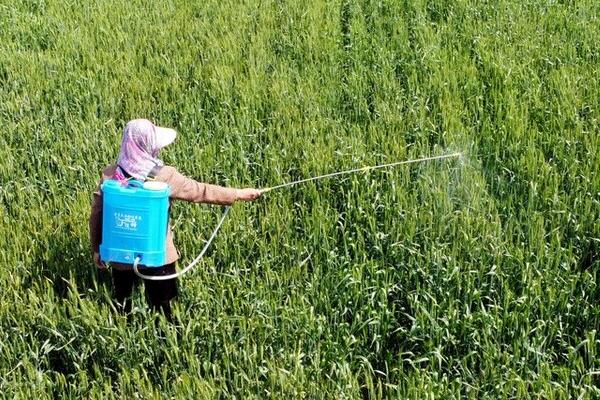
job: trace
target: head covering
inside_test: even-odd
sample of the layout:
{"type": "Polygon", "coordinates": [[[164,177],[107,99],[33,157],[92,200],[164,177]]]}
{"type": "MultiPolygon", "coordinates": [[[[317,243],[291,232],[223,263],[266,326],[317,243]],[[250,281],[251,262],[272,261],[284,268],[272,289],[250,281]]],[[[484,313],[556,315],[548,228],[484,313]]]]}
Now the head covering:
{"type": "MultiPolygon", "coordinates": [[[[176,136],[176,131],[172,129],[155,126],[152,122],[146,119],[136,119],[128,122],[124,128],[120,151],[117,162],[118,166],[132,177],[136,179],[145,180],[155,166],[162,166],[163,162],[157,158],[160,149],[173,142],[176,136]]],[[[115,178],[120,179],[120,175],[115,178]]]]}

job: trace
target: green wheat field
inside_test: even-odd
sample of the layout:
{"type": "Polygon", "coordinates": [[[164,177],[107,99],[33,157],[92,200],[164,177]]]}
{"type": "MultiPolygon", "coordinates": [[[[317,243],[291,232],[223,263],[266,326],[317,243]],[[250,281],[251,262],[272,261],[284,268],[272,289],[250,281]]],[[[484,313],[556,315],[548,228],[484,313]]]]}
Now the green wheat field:
{"type": "MultiPolygon", "coordinates": [[[[0,0],[0,394],[6,398],[146,398],[293,399],[600,398],[600,8],[600,1],[434,0],[142,1],[0,0]],[[255,203],[236,203],[203,263],[181,280],[174,327],[147,309],[142,288],[137,291],[130,321],[116,312],[111,301],[110,275],[98,272],[92,262],[87,228],[91,197],[103,167],[116,159],[124,123],[140,116],[179,131],[178,139],[160,158],[197,180],[237,187],[265,187],[329,172],[422,157],[462,152],[463,157],[342,176],[267,193],[255,203]]],[[[180,202],[171,211],[182,268],[197,255],[221,215],[221,208],[180,202]]]]}

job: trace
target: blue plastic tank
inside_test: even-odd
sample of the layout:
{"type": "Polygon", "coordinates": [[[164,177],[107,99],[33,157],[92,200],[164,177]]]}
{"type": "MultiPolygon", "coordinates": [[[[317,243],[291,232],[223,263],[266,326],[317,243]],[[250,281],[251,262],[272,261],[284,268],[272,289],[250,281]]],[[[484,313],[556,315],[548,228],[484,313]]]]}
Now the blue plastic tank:
{"type": "Polygon", "coordinates": [[[158,267],[166,264],[166,240],[168,221],[170,186],[162,182],[144,182],[133,180],[129,181],[124,186],[121,182],[114,180],[107,180],[102,184],[101,189],[103,194],[102,241],[100,247],[100,256],[103,261],[132,264],[137,256],[140,260],[139,264],[148,267],[158,267]]]}

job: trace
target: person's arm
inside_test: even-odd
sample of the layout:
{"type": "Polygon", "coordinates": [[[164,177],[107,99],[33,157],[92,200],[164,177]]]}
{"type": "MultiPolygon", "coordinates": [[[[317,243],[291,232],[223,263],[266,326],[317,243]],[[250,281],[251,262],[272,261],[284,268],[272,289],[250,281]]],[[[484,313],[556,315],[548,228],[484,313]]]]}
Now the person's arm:
{"type": "Polygon", "coordinates": [[[101,269],[105,268],[105,264],[100,260],[99,253],[99,247],[101,242],[102,230],[102,213],[103,201],[102,192],[99,186],[93,194],[93,198],[89,222],[89,231],[91,248],[93,253],[93,260],[97,267],[101,269]]]}
{"type": "Polygon", "coordinates": [[[171,198],[198,203],[204,203],[222,205],[230,205],[237,201],[252,201],[259,197],[262,193],[257,189],[250,188],[242,189],[230,188],[221,186],[203,183],[187,177],[180,173],[174,167],[164,166],[157,175],[155,179],[168,183],[171,187],[171,198]]]}

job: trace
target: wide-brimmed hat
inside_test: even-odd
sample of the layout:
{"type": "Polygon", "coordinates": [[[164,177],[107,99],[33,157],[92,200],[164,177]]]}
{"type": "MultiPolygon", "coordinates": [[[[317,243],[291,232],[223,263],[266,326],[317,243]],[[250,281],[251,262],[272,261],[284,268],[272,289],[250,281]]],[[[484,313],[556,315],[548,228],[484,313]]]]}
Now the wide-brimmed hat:
{"type": "Polygon", "coordinates": [[[172,143],[175,139],[178,133],[174,129],[163,127],[161,127],[154,125],[156,134],[156,144],[158,148],[163,148],[168,145],[172,143]]]}

